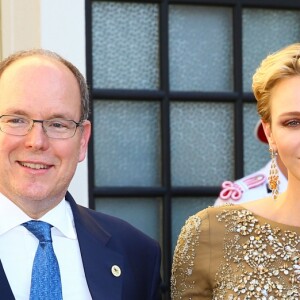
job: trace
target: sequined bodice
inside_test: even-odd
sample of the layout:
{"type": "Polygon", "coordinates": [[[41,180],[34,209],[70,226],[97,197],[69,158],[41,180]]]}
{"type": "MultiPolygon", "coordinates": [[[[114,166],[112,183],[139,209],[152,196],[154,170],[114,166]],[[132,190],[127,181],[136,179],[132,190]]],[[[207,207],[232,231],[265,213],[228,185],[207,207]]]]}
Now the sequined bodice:
{"type": "Polygon", "coordinates": [[[173,299],[292,299],[300,299],[300,279],[299,275],[300,249],[300,228],[287,226],[276,223],[272,223],[238,206],[225,207],[219,208],[210,208],[193,216],[187,221],[180,234],[174,256],[171,285],[173,299]]]}

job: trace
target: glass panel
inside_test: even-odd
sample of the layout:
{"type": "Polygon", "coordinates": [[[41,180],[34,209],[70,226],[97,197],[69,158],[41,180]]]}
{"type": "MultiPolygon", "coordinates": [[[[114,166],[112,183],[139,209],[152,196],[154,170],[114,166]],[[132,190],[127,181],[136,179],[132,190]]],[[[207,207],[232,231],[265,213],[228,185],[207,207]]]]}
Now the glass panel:
{"type": "Polygon", "coordinates": [[[95,202],[95,206],[96,210],[125,220],[151,237],[159,241],[160,241],[160,234],[161,230],[160,225],[161,207],[161,203],[159,199],[139,198],[96,198],[95,202]]]}
{"type": "Polygon", "coordinates": [[[100,88],[152,89],[157,89],[159,86],[159,47],[158,24],[158,16],[159,12],[157,4],[119,3],[94,1],[92,4],[92,39],[93,79],[93,88],[100,88]]]}
{"type": "Polygon", "coordinates": [[[252,80],[252,76],[262,60],[270,53],[274,52],[287,45],[295,42],[299,42],[300,38],[300,11],[292,10],[294,11],[282,10],[258,9],[244,9],[242,19],[243,17],[243,83],[244,91],[251,92],[252,80]]]}
{"type": "Polygon", "coordinates": [[[95,174],[95,186],[160,186],[161,157],[160,138],[160,111],[159,103],[154,102],[124,101],[94,101],[94,140],[95,174]]]}
{"type": "Polygon", "coordinates": [[[189,217],[195,214],[199,211],[213,205],[216,199],[212,197],[203,198],[199,197],[200,198],[173,198],[172,201],[172,254],[177,242],[178,237],[183,226],[188,218],[189,217]]]}
{"type": "Polygon", "coordinates": [[[170,27],[169,37],[170,59],[170,90],[205,91],[232,91],[233,87],[233,61],[232,38],[232,10],[228,8],[201,6],[170,5],[169,27],[170,27]]]}
{"type": "Polygon", "coordinates": [[[268,162],[270,158],[268,149],[269,149],[268,145],[258,140],[255,135],[255,128],[259,119],[260,119],[257,113],[256,108],[256,104],[244,104],[244,174],[248,175],[260,169],[268,162]]]}
{"type": "Polygon", "coordinates": [[[233,178],[234,170],[234,151],[233,147],[234,143],[233,126],[233,104],[211,103],[184,103],[176,102],[171,104],[171,153],[172,175],[172,184],[179,186],[202,186],[206,185],[211,186],[218,186],[226,179],[233,178]]]}

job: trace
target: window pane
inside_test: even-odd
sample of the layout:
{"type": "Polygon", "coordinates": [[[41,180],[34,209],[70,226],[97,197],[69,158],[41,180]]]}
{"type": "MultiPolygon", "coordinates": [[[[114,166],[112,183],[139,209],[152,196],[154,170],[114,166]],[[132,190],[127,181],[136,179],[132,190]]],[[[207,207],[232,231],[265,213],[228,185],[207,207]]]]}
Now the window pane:
{"type": "Polygon", "coordinates": [[[209,91],[232,91],[233,87],[233,61],[232,38],[232,13],[231,9],[227,8],[199,6],[170,5],[169,25],[170,29],[169,36],[170,58],[170,86],[171,90],[209,91]]]}
{"type": "Polygon", "coordinates": [[[251,91],[252,81],[252,76],[262,60],[269,54],[287,45],[295,42],[299,42],[300,38],[300,11],[292,10],[294,11],[282,10],[258,9],[244,9],[242,19],[243,17],[243,83],[244,91],[248,92],[251,91]]]}
{"type": "Polygon", "coordinates": [[[122,219],[128,222],[148,235],[156,240],[160,241],[160,235],[161,229],[160,225],[161,207],[161,203],[159,199],[139,198],[97,198],[95,204],[96,202],[96,210],[122,219]]]}
{"type": "Polygon", "coordinates": [[[179,234],[186,220],[191,216],[195,214],[199,211],[213,205],[216,199],[211,197],[203,198],[200,197],[196,198],[173,198],[172,201],[172,253],[173,253],[179,234]]]}
{"type": "Polygon", "coordinates": [[[234,157],[233,142],[234,138],[233,131],[233,104],[211,103],[184,103],[176,102],[171,104],[171,146],[172,180],[173,185],[178,186],[193,186],[198,185],[202,186],[207,185],[209,186],[220,185],[224,179],[233,178],[234,170],[234,157]]]}
{"type": "Polygon", "coordinates": [[[96,101],[94,105],[94,139],[95,173],[95,186],[160,186],[160,162],[161,158],[160,143],[160,118],[159,103],[154,102],[124,101],[96,101]]]}
{"type": "Polygon", "coordinates": [[[260,119],[257,113],[256,108],[256,103],[252,104],[244,104],[244,174],[248,175],[260,169],[268,162],[270,158],[268,148],[268,144],[263,143],[258,140],[255,136],[255,127],[259,119],[260,119]]]}
{"type": "Polygon", "coordinates": [[[159,12],[157,4],[120,3],[106,2],[92,2],[92,44],[93,49],[92,53],[93,65],[93,84],[94,88],[115,88],[138,89],[157,89],[159,86],[159,71],[158,16],[159,12]]]}

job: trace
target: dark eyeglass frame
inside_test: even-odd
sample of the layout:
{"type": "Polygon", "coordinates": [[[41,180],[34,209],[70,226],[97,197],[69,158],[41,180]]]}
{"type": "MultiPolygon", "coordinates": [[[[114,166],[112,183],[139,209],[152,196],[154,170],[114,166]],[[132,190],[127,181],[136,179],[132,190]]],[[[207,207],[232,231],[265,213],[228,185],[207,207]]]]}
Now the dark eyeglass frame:
{"type": "Polygon", "coordinates": [[[43,131],[47,136],[48,138],[55,139],[66,139],[74,137],[78,127],[81,127],[84,121],[85,120],[81,120],[78,122],[72,120],[60,118],[56,118],[45,120],[32,119],[27,117],[18,115],[14,115],[4,114],[5,115],[0,115],[0,130],[6,134],[16,136],[26,136],[32,129],[35,123],[41,123],[43,131]],[[44,126],[44,122],[48,122],[53,120],[61,120],[71,122],[73,122],[75,125],[74,131],[72,135],[67,137],[53,137],[48,135],[48,132],[44,126]],[[31,126],[28,129],[26,133],[22,134],[15,134],[4,131],[1,127],[1,118],[4,117],[15,117],[17,120],[18,118],[30,121],[31,126]]]}

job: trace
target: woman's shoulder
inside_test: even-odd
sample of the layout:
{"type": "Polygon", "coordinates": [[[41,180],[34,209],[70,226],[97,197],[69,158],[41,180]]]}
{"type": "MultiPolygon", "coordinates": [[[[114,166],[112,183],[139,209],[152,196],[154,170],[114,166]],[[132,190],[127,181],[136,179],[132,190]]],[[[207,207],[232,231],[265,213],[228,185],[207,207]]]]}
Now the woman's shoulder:
{"type": "Polygon", "coordinates": [[[210,206],[188,217],[182,229],[181,235],[185,235],[190,236],[198,233],[201,231],[209,230],[209,227],[214,226],[215,223],[219,223],[224,217],[221,216],[236,215],[240,215],[243,210],[247,212],[248,211],[239,205],[229,204],[225,204],[220,206],[210,206]]]}
{"type": "Polygon", "coordinates": [[[224,204],[216,206],[208,206],[207,208],[203,208],[205,209],[199,211],[190,217],[208,218],[209,216],[218,214],[221,212],[230,210],[237,211],[245,209],[240,205],[238,204],[228,203],[224,203],[224,204]]]}
{"type": "Polygon", "coordinates": [[[244,210],[248,210],[243,207],[237,204],[237,205],[231,203],[227,203],[222,205],[216,206],[210,206],[200,211],[193,216],[196,217],[197,217],[203,220],[206,219],[212,219],[222,214],[231,213],[235,214],[244,210]]]}

